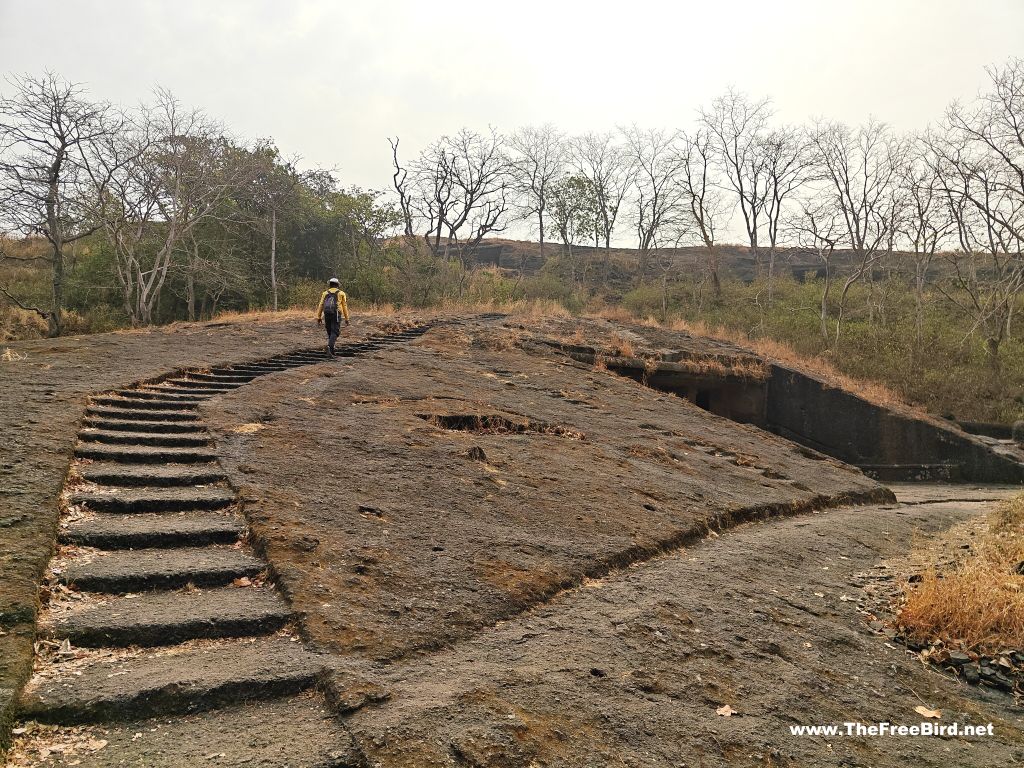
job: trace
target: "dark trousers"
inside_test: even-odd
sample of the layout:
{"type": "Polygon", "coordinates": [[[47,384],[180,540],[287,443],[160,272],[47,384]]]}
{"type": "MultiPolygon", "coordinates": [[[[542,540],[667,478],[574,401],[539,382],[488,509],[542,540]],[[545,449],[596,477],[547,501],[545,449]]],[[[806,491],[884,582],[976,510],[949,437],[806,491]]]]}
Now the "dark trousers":
{"type": "Polygon", "coordinates": [[[337,315],[324,315],[324,325],[327,333],[329,350],[333,354],[340,331],[340,317],[337,315]]]}

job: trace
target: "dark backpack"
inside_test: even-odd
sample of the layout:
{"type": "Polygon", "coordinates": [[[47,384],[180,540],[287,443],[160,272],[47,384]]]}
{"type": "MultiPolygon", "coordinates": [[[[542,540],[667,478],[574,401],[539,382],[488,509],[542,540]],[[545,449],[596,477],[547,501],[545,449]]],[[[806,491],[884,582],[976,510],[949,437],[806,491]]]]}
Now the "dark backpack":
{"type": "Polygon", "coordinates": [[[338,292],[328,291],[324,299],[323,310],[324,314],[337,317],[339,312],[338,292]]]}

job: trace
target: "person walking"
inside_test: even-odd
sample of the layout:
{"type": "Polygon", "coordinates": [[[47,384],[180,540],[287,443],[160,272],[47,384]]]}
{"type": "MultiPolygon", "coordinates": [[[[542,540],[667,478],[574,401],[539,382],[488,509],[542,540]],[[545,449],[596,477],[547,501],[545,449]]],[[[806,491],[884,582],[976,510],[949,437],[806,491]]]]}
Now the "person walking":
{"type": "Polygon", "coordinates": [[[317,323],[325,325],[327,336],[327,346],[329,355],[334,356],[335,345],[340,332],[340,324],[343,316],[346,327],[350,325],[350,319],[347,304],[347,296],[340,288],[340,283],[338,279],[332,277],[329,281],[327,290],[322,293],[317,311],[317,323]]]}

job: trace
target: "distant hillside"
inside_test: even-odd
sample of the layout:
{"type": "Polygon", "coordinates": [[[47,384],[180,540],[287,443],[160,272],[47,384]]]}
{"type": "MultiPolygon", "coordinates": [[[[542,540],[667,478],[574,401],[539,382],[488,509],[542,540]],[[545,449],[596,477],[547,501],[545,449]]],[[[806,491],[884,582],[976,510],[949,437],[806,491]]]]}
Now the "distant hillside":
{"type": "MultiPolygon", "coordinates": [[[[494,238],[484,240],[471,255],[470,262],[479,266],[495,266],[505,269],[532,274],[540,270],[547,259],[557,255],[562,251],[561,243],[546,242],[542,259],[539,242],[494,238]]],[[[658,250],[651,255],[651,268],[656,274],[666,267],[676,273],[700,270],[708,255],[703,247],[689,246],[678,248],[658,250]]],[[[785,248],[778,251],[776,267],[777,274],[789,274],[798,279],[825,275],[823,266],[815,251],[798,248],[785,248]]],[[[737,245],[722,245],[717,247],[721,276],[736,278],[748,282],[754,280],[758,273],[757,265],[749,247],[737,245]]],[[[603,264],[607,261],[614,273],[633,273],[638,262],[637,249],[612,247],[607,253],[604,248],[575,246],[574,250],[581,258],[603,264]]],[[[833,268],[841,271],[854,260],[851,251],[835,251],[832,260],[833,268]]],[[[454,246],[454,255],[458,255],[460,246],[454,246]]],[[[762,258],[767,259],[767,253],[762,251],[762,258]]]]}

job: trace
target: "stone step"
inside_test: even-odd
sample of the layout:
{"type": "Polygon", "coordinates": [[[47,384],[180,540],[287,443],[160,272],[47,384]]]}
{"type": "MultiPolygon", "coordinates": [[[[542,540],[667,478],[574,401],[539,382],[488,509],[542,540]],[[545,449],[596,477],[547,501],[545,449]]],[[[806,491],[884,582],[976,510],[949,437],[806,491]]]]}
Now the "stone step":
{"type": "MultiPolygon", "coordinates": [[[[196,404],[204,402],[206,398],[194,395],[176,395],[168,389],[151,389],[138,388],[134,389],[117,390],[113,395],[130,400],[152,401],[165,403],[196,404]]],[[[150,403],[146,402],[144,407],[151,407],[150,403]]]]}
{"type": "Polygon", "coordinates": [[[208,448],[185,448],[142,446],[120,446],[91,442],[81,442],[76,446],[75,455],[80,458],[129,464],[158,463],[177,463],[188,464],[213,462],[217,460],[217,454],[208,448]]]}
{"type": "Polygon", "coordinates": [[[43,632],[57,639],[67,639],[75,646],[92,647],[115,646],[152,646],[171,645],[195,639],[266,635],[277,631],[291,618],[291,611],[287,604],[269,587],[228,587],[211,590],[148,593],[130,597],[110,597],[95,605],[90,605],[62,614],[55,620],[41,626],[43,632]]]}
{"type": "Polygon", "coordinates": [[[227,704],[297,693],[315,684],[327,671],[326,659],[303,649],[301,644],[283,636],[269,639],[223,641],[212,644],[182,646],[174,652],[158,651],[119,660],[103,660],[81,667],[79,676],[35,677],[21,696],[22,717],[46,723],[70,724],[124,720],[210,709],[227,704]]]}
{"type": "MultiPolygon", "coordinates": [[[[71,765],[81,768],[192,768],[198,766],[217,768],[353,768],[366,765],[351,736],[332,711],[316,696],[308,692],[300,695],[245,703],[214,710],[96,726],[95,739],[104,741],[105,747],[96,751],[82,750],[72,754],[74,762],[66,763],[54,755],[44,764],[53,768],[71,765]]],[[[64,728],[57,728],[51,733],[54,741],[74,743],[83,737],[78,725],[64,736],[64,728]]]]}
{"type": "Polygon", "coordinates": [[[260,376],[282,371],[287,370],[287,366],[283,365],[268,364],[259,365],[239,365],[225,370],[231,372],[238,372],[244,374],[252,374],[256,376],[260,376]]]}
{"type": "Polygon", "coordinates": [[[104,418],[95,416],[88,416],[83,422],[83,427],[87,429],[102,430],[114,432],[128,432],[157,433],[164,434],[168,433],[185,434],[206,432],[205,427],[199,421],[147,421],[127,419],[104,418]]]}
{"type": "Polygon", "coordinates": [[[197,586],[221,586],[241,577],[254,577],[267,568],[265,563],[249,554],[232,548],[210,547],[188,547],[165,549],[144,549],[97,554],[91,562],[71,563],[58,577],[61,582],[88,591],[111,593],[180,588],[190,584],[197,586]]]}
{"type": "Polygon", "coordinates": [[[207,373],[191,373],[187,374],[187,378],[190,382],[203,381],[207,381],[213,383],[231,383],[244,384],[253,380],[258,375],[253,373],[246,374],[238,371],[230,370],[217,370],[207,373]]]}
{"type": "Polygon", "coordinates": [[[239,516],[207,511],[190,511],[178,513],[118,514],[99,514],[71,523],[60,532],[59,539],[65,543],[111,550],[151,548],[168,548],[199,547],[212,544],[231,544],[239,540],[247,530],[244,522],[239,516]]]}
{"type": "Polygon", "coordinates": [[[174,386],[175,388],[196,389],[207,389],[219,391],[228,391],[236,389],[244,385],[248,380],[240,382],[227,381],[223,379],[219,380],[215,380],[196,378],[190,375],[186,378],[178,378],[166,380],[165,384],[174,386]]]}
{"type": "Polygon", "coordinates": [[[188,487],[213,484],[227,480],[227,476],[218,465],[179,465],[158,466],[148,465],[134,466],[121,464],[93,463],[80,467],[79,472],[86,481],[102,485],[123,487],[134,486],[165,487],[188,487]]]}
{"type": "Polygon", "coordinates": [[[221,509],[235,503],[236,498],[233,492],[228,489],[215,487],[188,487],[184,488],[120,488],[113,492],[89,492],[73,494],[70,500],[72,504],[83,505],[94,511],[125,513],[166,512],[221,509]]]}
{"type": "Polygon", "coordinates": [[[158,389],[148,390],[154,392],[198,398],[205,400],[214,396],[232,391],[236,387],[224,388],[211,388],[185,387],[181,385],[176,385],[172,387],[162,387],[158,389]]]}
{"type": "MultiPolygon", "coordinates": [[[[161,411],[194,411],[199,401],[186,401],[170,399],[163,400],[149,399],[136,399],[110,395],[101,395],[91,398],[92,404],[110,408],[121,409],[144,410],[152,412],[161,411]]],[[[161,414],[164,419],[170,418],[161,414]]]]}
{"type": "Polygon", "coordinates": [[[131,431],[131,432],[86,428],[79,431],[79,439],[86,442],[95,442],[113,445],[156,446],[171,447],[198,447],[212,444],[212,438],[207,434],[187,434],[177,433],[169,434],[131,431]]]}
{"type": "Polygon", "coordinates": [[[119,420],[128,420],[144,422],[164,423],[169,421],[182,422],[199,422],[199,415],[195,411],[179,410],[149,410],[139,407],[112,407],[91,405],[86,408],[86,416],[103,419],[107,418],[119,420]]]}

